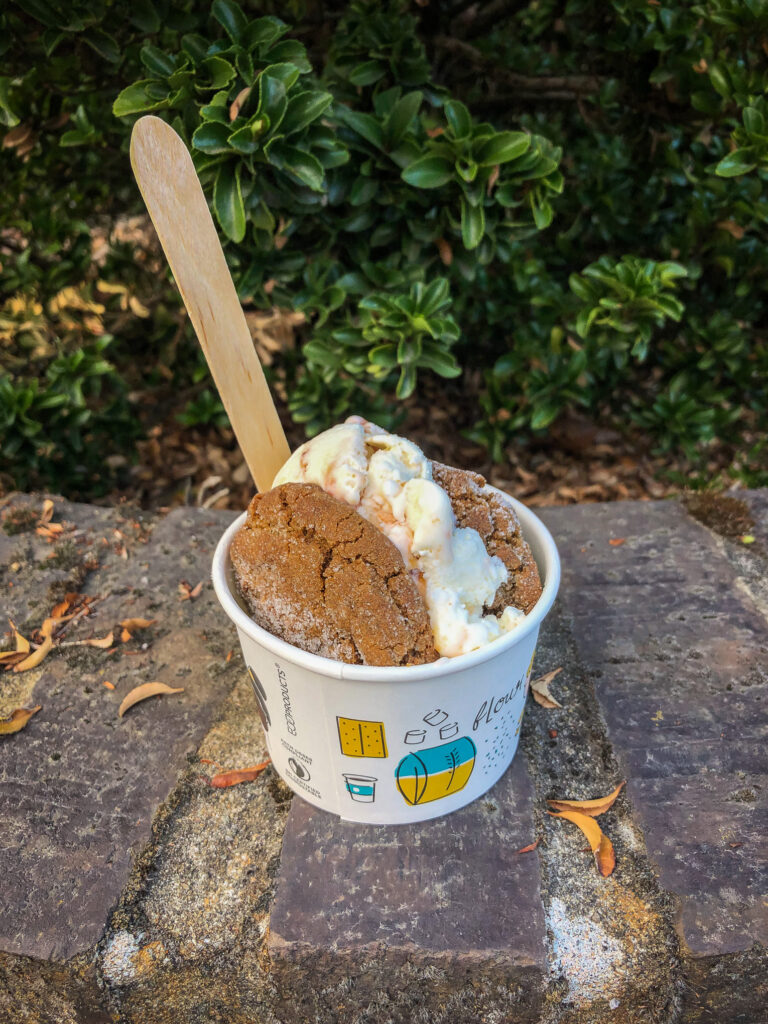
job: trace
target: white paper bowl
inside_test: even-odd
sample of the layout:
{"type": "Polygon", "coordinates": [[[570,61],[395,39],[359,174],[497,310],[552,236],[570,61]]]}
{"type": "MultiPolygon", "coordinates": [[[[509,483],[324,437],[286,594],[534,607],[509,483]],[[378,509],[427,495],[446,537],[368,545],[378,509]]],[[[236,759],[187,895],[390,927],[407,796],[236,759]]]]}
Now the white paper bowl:
{"type": "Polygon", "coordinates": [[[516,751],[539,626],[555,600],[560,578],[560,563],[555,543],[543,523],[521,503],[504,494],[514,507],[544,583],[542,595],[532,611],[515,630],[471,653],[412,668],[351,665],[302,651],[254,623],[236,589],[229,554],[231,541],[245,519],[245,512],[225,531],[214,553],[212,576],[217,599],[236,626],[275,769],[293,791],[314,805],[350,821],[393,824],[425,820],[449,813],[480,797],[504,774],[516,751]]]}

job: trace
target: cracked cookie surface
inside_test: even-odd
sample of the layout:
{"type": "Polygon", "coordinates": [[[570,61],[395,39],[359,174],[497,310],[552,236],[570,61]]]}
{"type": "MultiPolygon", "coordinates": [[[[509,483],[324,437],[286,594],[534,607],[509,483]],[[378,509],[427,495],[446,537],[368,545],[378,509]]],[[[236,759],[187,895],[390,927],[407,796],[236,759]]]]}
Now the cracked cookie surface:
{"type": "Polygon", "coordinates": [[[497,589],[494,602],[484,610],[498,615],[510,604],[528,614],[541,595],[542,587],[537,567],[530,549],[521,533],[519,522],[513,508],[487,485],[484,477],[475,472],[453,468],[436,462],[431,462],[433,478],[448,494],[459,527],[475,529],[480,535],[489,554],[498,556],[504,563],[508,571],[508,580],[497,589]]]}
{"type": "Polygon", "coordinates": [[[239,587],[255,621],[271,633],[308,652],[351,664],[386,665],[415,665],[437,660],[426,605],[398,550],[387,537],[352,508],[327,494],[318,485],[287,483],[255,496],[251,501],[246,522],[233,539],[231,557],[239,587]]]}

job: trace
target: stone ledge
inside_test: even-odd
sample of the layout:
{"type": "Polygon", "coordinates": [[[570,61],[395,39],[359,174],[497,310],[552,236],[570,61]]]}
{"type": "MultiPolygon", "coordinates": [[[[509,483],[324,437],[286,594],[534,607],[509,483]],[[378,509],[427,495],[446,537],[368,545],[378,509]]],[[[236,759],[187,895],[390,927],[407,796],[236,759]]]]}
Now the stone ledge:
{"type": "MultiPolygon", "coordinates": [[[[263,741],[233,632],[207,587],[197,602],[178,602],[177,581],[207,579],[212,544],[231,515],[187,509],[144,519],[132,540],[129,513],[57,502],[56,518],[71,519],[83,532],[58,568],[45,564],[51,547],[35,536],[0,537],[1,582],[18,625],[39,625],[57,588],[73,589],[85,554],[99,544],[101,568],[77,584],[104,597],[88,626],[98,636],[126,614],[159,618],[148,647],[104,674],[104,653],[83,648],[47,658],[40,673],[24,673],[0,699],[43,702],[45,710],[0,750],[0,800],[5,825],[29,840],[19,856],[2,861],[5,930],[0,945],[0,1021],[54,1024],[254,1024],[291,1024],[295,1021],[497,1021],[551,1024],[766,1024],[765,890],[765,684],[767,492],[746,496],[755,517],[756,543],[749,549],[692,521],[677,503],[630,503],[543,510],[565,557],[562,596],[541,635],[536,672],[564,665],[556,685],[564,710],[528,709],[514,768],[486,799],[450,817],[416,827],[373,830],[338,822],[295,800],[269,768],[256,783],[221,791],[206,786],[210,760],[232,768],[264,759],[263,741]],[[617,847],[618,867],[609,880],[598,877],[578,831],[545,815],[546,798],[605,793],[623,776],[628,788],[601,823],[617,847]],[[115,705],[133,683],[181,670],[185,694],[138,707],[113,729],[115,705]],[[129,533],[128,560],[99,539],[115,528],[129,533]],[[27,779],[33,813],[16,811],[17,779],[27,779]],[[535,853],[515,854],[536,836],[542,840],[535,853]],[[728,643],[712,630],[712,622],[727,629],[728,643]],[[98,689],[110,677],[118,690],[98,689]]],[[[42,497],[12,498],[39,508],[42,497]]]]}

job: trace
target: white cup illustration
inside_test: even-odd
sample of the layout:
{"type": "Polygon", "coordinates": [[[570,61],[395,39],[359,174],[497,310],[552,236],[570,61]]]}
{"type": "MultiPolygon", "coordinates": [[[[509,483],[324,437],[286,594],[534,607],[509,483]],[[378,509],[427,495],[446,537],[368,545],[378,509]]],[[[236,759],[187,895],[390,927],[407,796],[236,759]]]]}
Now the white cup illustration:
{"type": "Polygon", "coordinates": [[[423,743],[426,737],[426,730],[422,729],[416,729],[410,730],[405,734],[404,742],[409,745],[417,745],[423,743]]]}
{"type": "Polygon", "coordinates": [[[375,785],[378,780],[377,778],[363,775],[345,773],[346,787],[349,794],[354,801],[368,803],[372,803],[375,799],[375,785]]]}

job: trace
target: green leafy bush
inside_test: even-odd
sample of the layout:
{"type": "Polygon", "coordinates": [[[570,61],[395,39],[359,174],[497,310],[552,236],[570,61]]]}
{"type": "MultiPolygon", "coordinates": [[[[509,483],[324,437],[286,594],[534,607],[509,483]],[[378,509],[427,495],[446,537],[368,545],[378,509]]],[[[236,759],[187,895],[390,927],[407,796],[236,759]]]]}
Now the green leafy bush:
{"type": "MultiPolygon", "coordinates": [[[[743,431],[768,427],[768,348],[764,340],[768,149],[768,92],[761,43],[768,33],[768,5],[762,0],[609,0],[544,0],[503,7],[444,0],[414,9],[403,0],[300,5],[295,26],[286,25],[267,4],[157,0],[72,4],[20,0],[0,17],[0,118],[7,129],[0,158],[7,173],[0,285],[9,294],[47,302],[63,287],[93,276],[90,242],[94,219],[141,209],[127,171],[127,137],[135,117],[150,111],[170,121],[189,145],[221,231],[239,292],[246,306],[291,308],[305,314],[298,351],[284,353],[272,369],[293,416],[311,434],[354,410],[393,425],[428,374],[452,378],[466,369],[478,415],[471,433],[502,460],[507,444],[546,429],[569,409],[650,434],[661,448],[682,448],[694,459],[715,439],[738,444],[743,431]]],[[[177,336],[173,293],[153,283],[149,338],[125,325],[110,345],[111,362],[128,376],[136,370],[136,344],[148,355],[177,336]]],[[[221,421],[221,407],[206,385],[199,354],[182,331],[173,384],[200,384],[182,419],[190,425],[221,421]]],[[[98,276],[138,287],[143,272],[123,256],[111,254],[98,276]]],[[[2,378],[10,407],[20,408],[30,380],[5,361],[2,378]]],[[[47,393],[54,353],[37,367],[38,395],[47,393]]],[[[19,416],[3,423],[4,442],[22,435],[19,416]]]]}

